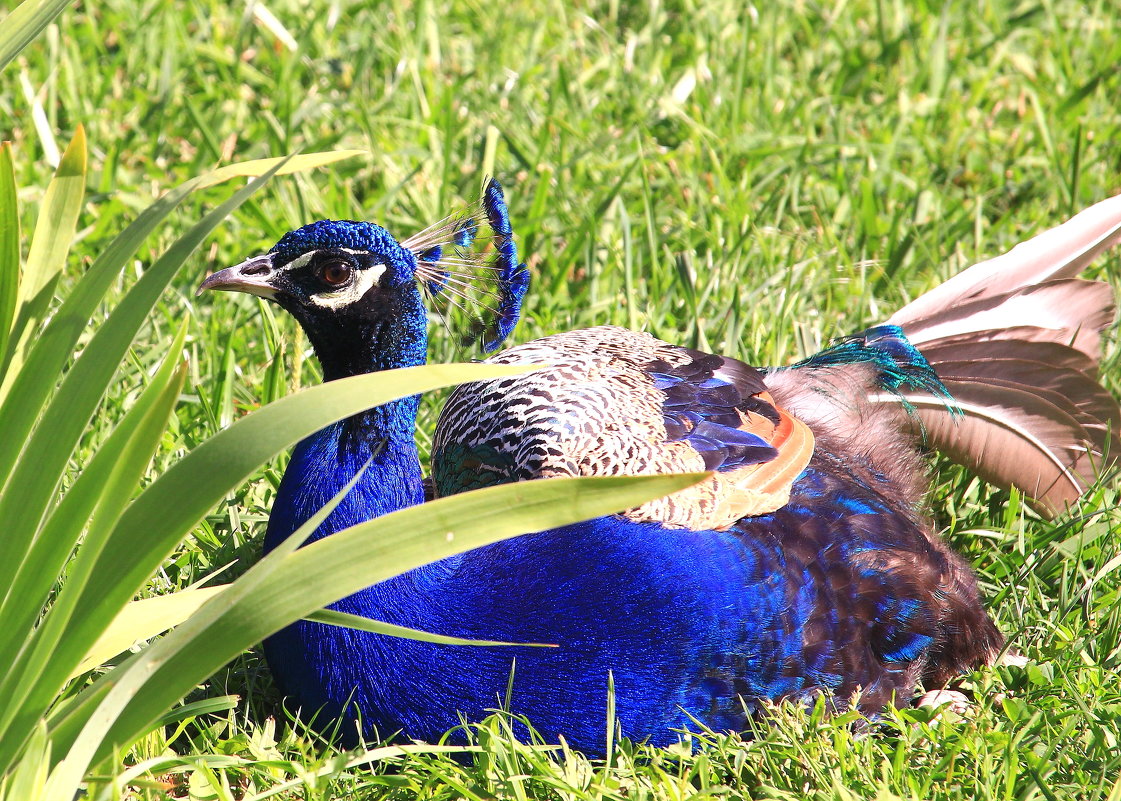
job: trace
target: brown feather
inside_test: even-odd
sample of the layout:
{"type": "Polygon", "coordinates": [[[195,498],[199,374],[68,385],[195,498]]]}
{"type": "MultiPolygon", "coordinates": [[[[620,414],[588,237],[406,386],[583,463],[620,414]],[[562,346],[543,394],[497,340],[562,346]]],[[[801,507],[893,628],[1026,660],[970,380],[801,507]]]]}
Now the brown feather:
{"type": "Polygon", "coordinates": [[[995,359],[1017,360],[1078,371],[1092,378],[1097,376],[1097,361],[1082,352],[1066,345],[1033,338],[1041,329],[1029,326],[1019,326],[1003,330],[978,332],[978,334],[944,339],[923,346],[922,351],[928,360],[941,364],[959,360],[971,362],[995,359]]]}
{"type": "Polygon", "coordinates": [[[1115,322],[1116,306],[1110,285],[1075,277],[1095,256],[1121,238],[1121,199],[1120,195],[1090,208],[1070,221],[1013,248],[1009,253],[971,267],[898,311],[888,322],[900,325],[942,379],[961,408],[963,417],[954,417],[938,399],[911,393],[905,399],[916,408],[916,427],[924,431],[928,443],[999,486],[1016,486],[1031,497],[1042,514],[1056,514],[1072,503],[1121,456],[1121,407],[1097,381],[1102,332],[1115,322]]]}
{"type": "Polygon", "coordinates": [[[775,493],[781,490],[789,491],[790,486],[808,463],[814,449],[814,437],[806,424],[779,408],[781,422],[771,443],[779,452],[778,458],[759,465],[751,481],[761,493],[775,493]]]}
{"type": "Polygon", "coordinates": [[[728,382],[722,389],[739,400],[727,408],[740,419],[722,423],[757,435],[778,452],[770,461],[714,471],[708,479],[688,489],[624,512],[630,519],[660,522],[668,526],[699,529],[728,527],[744,516],[772,512],[789,502],[790,486],[806,467],[814,450],[814,437],[807,426],[774,406],[760,371],[736,360],[670,345],[647,335],[608,325],[554,335],[504,351],[489,362],[549,364],[550,368],[527,375],[459,386],[445,405],[434,439],[434,462],[450,443],[460,449],[500,450],[509,467],[508,480],[574,475],[641,475],[704,470],[706,457],[685,438],[668,436],[664,413],[667,394],[656,387],[653,373],[679,369],[728,382]]]}
{"type": "MultiPolygon", "coordinates": [[[[1016,486],[1032,498],[1041,513],[1053,515],[1076,501],[1102,470],[1102,456],[1093,443],[1094,435],[1063,409],[1030,390],[973,381],[946,380],[946,385],[965,415],[955,418],[948,414],[937,399],[929,395],[911,394],[903,396],[915,408],[916,428],[920,426],[928,442],[954,460],[968,466],[984,479],[999,486],[1016,486]]],[[[1112,458],[1117,455],[1115,435],[1104,446],[1112,458]]],[[[882,395],[874,400],[896,402],[895,397],[882,395]]]]}
{"type": "MultiPolygon", "coordinates": [[[[1028,325],[1043,329],[1040,333],[1048,341],[1071,345],[1097,361],[1100,357],[1100,332],[1112,323],[1115,313],[1112,288],[1107,284],[1079,279],[1064,279],[958,304],[906,322],[902,326],[910,341],[922,350],[924,344],[950,337],[1028,325]]],[[[888,322],[896,322],[897,314],[888,322]]]]}
{"type": "Polygon", "coordinates": [[[1077,420],[1088,430],[1099,431],[1111,430],[1116,435],[1121,429],[1121,410],[1114,399],[1092,378],[1083,372],[1060,366],[1054,366],[1037,361],[995,358],[976,362],[939,361],[938,372],[944,381],[950,380],[960,383],[969,381],[988,384],[994,387],[1002,386],[1036,394],[1061,408],[1077,420]]]}
{"type": "Polygon", "coordinates": [[[895,313],[888,322],[906,327],[910,322],[973,300],[999,295],[1052,280],[1075,277],[1100,254],[1121,239],[1121,194],[1091,206],[1068,221],[1016,246],[1008,253],[974,265],[921,296],[895,313]]]}

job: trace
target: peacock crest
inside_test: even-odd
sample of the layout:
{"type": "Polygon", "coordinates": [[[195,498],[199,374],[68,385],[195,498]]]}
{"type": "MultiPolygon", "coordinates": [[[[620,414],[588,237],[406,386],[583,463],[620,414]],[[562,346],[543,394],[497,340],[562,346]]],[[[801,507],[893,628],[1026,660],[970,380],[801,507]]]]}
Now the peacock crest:
{"type": "Polygon", "coordinates": [[[502,344],[517,325],[530,281],[529,272],[525,264],[520,262],[500,184],[493,178],[487,182],[482,199],[474,206],[451,215],[403,241],[401,245],[417,259],[416,277],[431,305],[438,307],[442,301],[468,315],[469,323],[463,338],[465,344],[481,339],[485,352],[492,352],[502,344]],[[490,228],[490,236],[479,237],[484,223],[490,228]],[[493,246],[493,253],[486,250],[487,238],[493,246]]]}

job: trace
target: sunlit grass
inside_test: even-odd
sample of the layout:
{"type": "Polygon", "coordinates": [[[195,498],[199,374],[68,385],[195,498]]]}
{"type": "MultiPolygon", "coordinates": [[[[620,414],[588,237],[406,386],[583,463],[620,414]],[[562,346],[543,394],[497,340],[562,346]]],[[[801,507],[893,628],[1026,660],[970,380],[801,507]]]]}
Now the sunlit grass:
{"type": "MultiPolygon", "coordinates": [[[[294,322],[245,297],[194,297],[201,276],[268,247],[287,229],[319,217],[371,218],[406,236],[475,198],[488,172],[503,181],[522,253],[536,277],[519,340],[589,324],[618,323],[763,364],[785,363],[813,351],[831,337],[867,326],[966,263],[998,252],[1117,190],[1121,168],[1121,41],[1109,2],[781,2],[509,3],[266,3],[297,44],[294,52],[243,5],[200,0],[186,4],[116,1],[73,7],[0,77],[4,136],[14,141],[20,198],[30,215],[47,183],[49,142],[36,131],[23,75],[60,143],[82,122],[91,145],[89,197],[79,221],[80,240],[62,281],[71,283],[117,231],[161,190],[224,161],[335,148],[365,148],[369,158],[276,183],[246,204],[177,279],[146,327],[74,461],[80,465],[134,398],[186,318],[191,374],[152,475],[246,412],[318,379],[294,322]]],[[[913,797],[942,798],[1121,797],[1116,731],[1121,730],[1121,516],[1116,489],[1097,490],[1077,514],[1046,524],[950,465],[938,464],[930,509],[946,536],[973,561],[995,618],[1033,663],[969,676],[981,700],[972,719],[952,725],[905,712],[860,735],[845,723],[786,708],[751,742],[717,736],[699,752],[650,752],[622,744],[606,767],[515,744],[498,718],[477,731],[481,753],[460,762],[443,755],[413,754],[346,768],[347,756],[291,724],[279,708],[258,654],[246,654],[189,700],[239,695],[236,707],[165,726],[123,756],[126,763],[179,755],[127,784],[140,796],[252,797],[278,786],[282,797],[344,797],[351,792],[402,797],[913,797]]],[[[151,594],[181,588],[224,567],[231,578],[253,562],[283,459],[219,507],[148,583],[151,594]]],[[[183,230],[163,229],[121,279],[117,298],[183,230]]],[[[445,362],[477,356],[433,325],[432,359],[445,362]]],[[[1116,335],[1109,338],[1104,382],[1120,392],[1116,335]]],[[[225,197],[217,193],[186,202],[181,227],[225,197]]],[[[1089,270],[1121,287],[1116,255],[1089,270]]],[[[421,417],[422,448],[439,400],[435,395],[421,417]]]]}

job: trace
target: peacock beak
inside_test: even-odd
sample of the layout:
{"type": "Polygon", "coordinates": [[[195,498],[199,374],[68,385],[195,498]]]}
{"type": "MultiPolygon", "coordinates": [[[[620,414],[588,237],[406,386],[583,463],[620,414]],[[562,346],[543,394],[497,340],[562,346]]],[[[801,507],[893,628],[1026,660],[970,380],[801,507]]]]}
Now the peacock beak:
{"type": "Polygon", "coordinates": [[[199,285],[196,295],[208,290],[238,291],[259,296],[268,299],[276,299],[277,289],[272,282],[278,272],[274,269],[272,253],[251,258],[235,266],[211,274],[199,285]]]}

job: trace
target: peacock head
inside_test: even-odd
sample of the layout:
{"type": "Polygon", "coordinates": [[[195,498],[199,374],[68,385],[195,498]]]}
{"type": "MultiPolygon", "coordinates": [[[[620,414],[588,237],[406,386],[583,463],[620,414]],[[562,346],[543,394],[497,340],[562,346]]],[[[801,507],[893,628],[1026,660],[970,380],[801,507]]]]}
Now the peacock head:
{"type": "Polygon", "coordinates": [[[366,222],[331,220],[318,221],[285,234],[270,251],[208,276],[198,289],[240,291],[266,298],[290,312],[304,328],[322,364],[326,378],[423,363],[427,340],[425,295],[434,300],[443,298],[477,316],[481,311],[492,318],[481,323],[485,350],[495,350],[516,326],[530,279],[525,265],[519,263],[502,191],[495,180],[489,181],[479,209],[452,217],[400,243],[382,226],[366,222]],[[471,249],[483,220],[492,228],[493,255],[471,249]]]}

